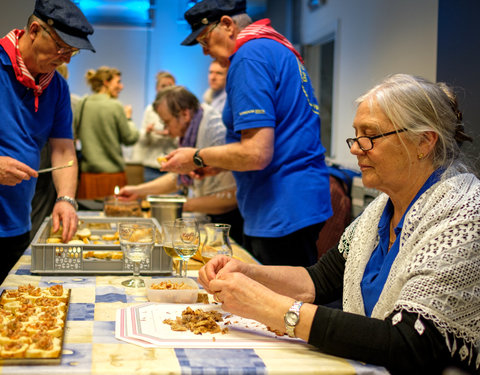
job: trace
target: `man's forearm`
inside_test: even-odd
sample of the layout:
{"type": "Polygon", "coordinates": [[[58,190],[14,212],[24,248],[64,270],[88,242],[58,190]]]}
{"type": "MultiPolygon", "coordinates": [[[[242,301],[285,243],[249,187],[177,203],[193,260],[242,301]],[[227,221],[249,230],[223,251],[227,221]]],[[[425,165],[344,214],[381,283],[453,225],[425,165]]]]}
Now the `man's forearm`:
{"type": "Polygon", "coordinates": [[[74,198],[76,194],[78,175],[78,167],[73,141],[64,140],[62,143],[60,141],[52,143],[52,153],[51,158],[52,166],[60,166],[68,164],[71,160],[75,163],[70,167],[52,171],[52,177],[57,192],[57,196],[68,196],[74,198]]]}

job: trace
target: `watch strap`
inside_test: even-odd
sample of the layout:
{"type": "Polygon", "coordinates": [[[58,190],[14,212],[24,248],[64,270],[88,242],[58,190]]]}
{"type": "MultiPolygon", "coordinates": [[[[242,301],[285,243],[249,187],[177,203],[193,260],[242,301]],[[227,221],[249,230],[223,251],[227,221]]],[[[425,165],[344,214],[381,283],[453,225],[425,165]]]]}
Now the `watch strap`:
{"type": "Polygon", "coordinates": [[[293,325],[288,322],[286,318],[285,320],[285,324],[286,332],[288,336],[293,338],[296,337],[295,334],[295,328],[299,321],[300,309],[304,302],[300,301],[295,301],[292,305],[288,311],[286,315],[289,313],[293,313],[297,315],[297,319],[295,323],[293,325]]]}
{"type": "Polygon", "coordinates": [[[194,152],[193,160],[195,164],[196,165],[202,168],[206,166],[204,162],[202,157],[199,154],[199,153],[201,150],[202,149],[197,149],[195,153],[194,152]]]}
{"type": "Polygon", "coordinates": [[[75,199],[71,197],[67,196],[59,196],[61,197],[57,197],[56,201],[55,201],[56,203],[62,201],[63,201],[67,202],[73,206],[75,210],[78,210],[78,205],[75,199]]]}

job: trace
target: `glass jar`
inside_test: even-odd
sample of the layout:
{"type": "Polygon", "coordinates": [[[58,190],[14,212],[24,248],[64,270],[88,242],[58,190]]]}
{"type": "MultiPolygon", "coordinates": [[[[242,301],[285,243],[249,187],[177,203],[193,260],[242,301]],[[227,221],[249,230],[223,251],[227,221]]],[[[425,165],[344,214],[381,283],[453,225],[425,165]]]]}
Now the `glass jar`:
{"type": "Polygon", "coordinates": [[[112,217],[142,217],[143,215],[141,209],[140,204],[137,200],[131,201],[124,201],[120,200],[115,196],[107,196],[104,201],[104,212],[105,216],[112,217]]]}

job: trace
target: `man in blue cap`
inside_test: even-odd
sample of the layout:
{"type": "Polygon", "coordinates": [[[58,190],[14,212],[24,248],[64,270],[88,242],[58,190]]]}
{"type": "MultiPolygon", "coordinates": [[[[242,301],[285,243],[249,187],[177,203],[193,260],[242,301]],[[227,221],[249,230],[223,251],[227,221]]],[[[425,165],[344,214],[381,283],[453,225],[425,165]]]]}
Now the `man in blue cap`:
{"type": "Polygon", "coordinates": [[[329,178],[324,159],[325,150],[320,141],[320,125],[319,108],[307,73],[301,57],[288,40],[272,28],[268,18],[254,23],[246,13],[246,0],[203,0],[188,10],[184,15],[193,31],[181,44],[188,45],[201,44],[204,53],[216,59],[224,66],[229,67],[227,78],[227,99],[223,113],[223,120],[227,128],[226,145],[200,149],[183,148],[173,151],[161,168],[183,174],[201,167],[197,173],[213,173],[212,168],[233,170],[237,184],[237,198],[240,211],[244,219],[245,246],[262,264],[275,265],[308,266],[317,262],[316,240],[323,224],[332,214],[329,190],[329,178]]]}
{"type": "Polygon", "coordinates": [[[0,246],[2,261],[0,268],[0,279],[3,279],[28,246],[29,240],[31,202],[34,192],[40,158],[40,151],[47,141],[50,142],[52,154],[51,158],[53,166],[65,165],[72,161],[74,166],[52,172],[57,195],[56,202],[52,214],[54,232],[63,226],[63,241],[68,242],[76,231],[77,222],[75,194],[77,178],[77,166],[72,134],[72,115],[69,90],[66,82],[55,69],[62,63],[66,63],[83,48],[96,52],[87,37],[93,33],[93,29],[79,8],[71,0],[37,0],[33,14],[29,18],[25,30],[14,29],[0,40],[0,99],[1,105],[0,140],[0,246]]]}

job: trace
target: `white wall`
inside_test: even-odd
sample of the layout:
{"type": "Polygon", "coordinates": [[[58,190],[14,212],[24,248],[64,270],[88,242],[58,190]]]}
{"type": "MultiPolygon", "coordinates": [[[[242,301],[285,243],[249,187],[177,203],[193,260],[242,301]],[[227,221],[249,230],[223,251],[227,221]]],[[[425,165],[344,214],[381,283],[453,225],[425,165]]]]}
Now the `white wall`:
{"type": "Polygon", "coordinates": [[[133,119],[138,126],[140,124],[145,104],[145,80],[147,41],[147,32],[145,28],[135,28],[95,26],[95,33],[89,38],[96,50],[96,54],[83,49],[80,54],[72,58],[68,66],[70,75],[68,80],[71,92],[81,96],[92,93],[91,88],[86,82],[85,75],[88,69],[96,69],[103,65],[118,68],[122,73],[122,80],[124,87],[118,99],[123,103],[133,105],[133,119]]]}
{"type": "Polygon", "coordinates": [[[122,80],[124,84],[124,89],[119,98],[124,104],[131,104],[133,108],[133,119],[140,128],[144,108],[155,99],[155,76],[158,71],[165,70],[170,71],[176,78],[178,84],[184,85],[200,98],[208,85],[207,72],[211,58],[204,56],[199,46],[185,47],[180,45],[181,41],[190,33],[189,28],[185,22],[177,22],[179,18],[183,16],[183,9],[179,8],[179,0],[161,0],[161,6],[157,7],[152,28],[107,26],[94,25],[95,32],[90,39],[96,50],[95,54],[85,51],[70,61],[69,68],[71,75],[69,82],[72,92],[82,95],[91,92],[84,79],[85,72],[90,68],[96,68],[102,65],[114,66],[122,72],[122,80]]]}
{"type": "Polygon", "coordinates": [[[313,11],[309,9],[307,0],[303,0],[302,13],[302,26],[301,34],[302,44],[312,44],[330,32],[336,30],[335,48],[334,89],[332,129],[333,161],[351,167],[357,167],[356,158],[351,156],[345,142],[346,138],[353,136],[352,123],[355,113],[354,100],[389,74],[404,73],[419,75],[431,80],[436,80],[438,0],[327,0],[324,6],[313,11]]]}

